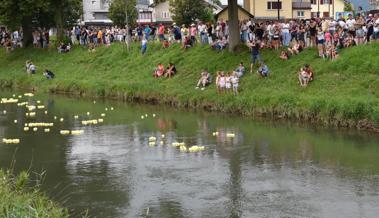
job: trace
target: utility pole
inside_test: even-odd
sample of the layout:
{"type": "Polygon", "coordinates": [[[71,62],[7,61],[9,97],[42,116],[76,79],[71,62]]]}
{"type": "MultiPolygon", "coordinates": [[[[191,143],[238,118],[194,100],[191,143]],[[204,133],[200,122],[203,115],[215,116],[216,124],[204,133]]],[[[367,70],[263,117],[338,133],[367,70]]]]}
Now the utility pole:
{"type": "Polygon", "coordinates": [[[279,22],[280,19],[280,0],[277,0],[277,15],[278,17],[277,18],[279,22]]]}
{"type": "Polygon", "coordinates": [[[321,17],[320,16],[320,0],[317,0],[318,8],[317,14],[317,18],[321,17]]]}

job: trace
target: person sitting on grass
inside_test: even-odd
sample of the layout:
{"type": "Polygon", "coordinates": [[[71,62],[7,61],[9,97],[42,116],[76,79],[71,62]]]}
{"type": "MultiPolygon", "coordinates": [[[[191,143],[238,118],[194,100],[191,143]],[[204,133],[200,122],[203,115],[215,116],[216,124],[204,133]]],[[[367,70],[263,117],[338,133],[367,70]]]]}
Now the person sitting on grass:
{"type": "Polygon", "coordinates": [[[175,75],[177,71],[175,65],[173,63],[169,63],[169,67],[168,65],[165,75],[165,77],[171,78],[171,76],[175,75]]]}
{"type": "Polygon", "coordinates": [[[160,62],[157,66],[157,67],[153,74],[153,77],[157,78],[163,76],[165,73],[165,68],[163,64],[161,63],[160,62]]]}
{"type": "Polygon", "coordinates": [[[70,51],[71,47],[68,43],[67,46],[65,43],[61,42],[58,48],[58,53],[66,53],[70,51]]]}
{"type": "Polygon", "coordinates": [[[308,85],[309,81],[309,76],[307,72],[303,70],[305,69],[302,68],[301,69],[298,76],[299,82],[302,87],[306,87],[308,85]]]}
{"type": "Polygon", "coordinates": [[[36,72],[36,66],[31,62],[30,61],[28,73],[31,74],[35,74],[36,72]]]}
{"type": "Polygon", "coordinates": [[[244,68],[243,62],[241,62],[237,69],[235,71],[236,74],[239,78],[242,77],[245,71],[245,66],[244,68]]]}
{"type": "Polygon", "coordinates": [[[280,58],[282,60],[288,60],[289,58],[289,54],[285,51],[281,51],[280,58]]]}
{"type": "Polygon", "coordinates": [[[298,55],[303,49],[301,45],[299,43],[295,42],[292,47],[288,48],[288,50],[291,54],[292,55],[298,55]]]}
{"type": "Polygon", "coordinates": [[[198,82],[196,88],[197,89],[201,86],[202,86],[201,90],[204,90],[207,85],[211,83],[211,80],[210,75],[208,71],[204,69],[201,74],[201,77],[198,82]]]}
{"type": "Polygon", "coordinates": [[[192,41],[189,37],[185,37],[185,38],[183,42],[183,47],[181,47],[185,50],[186,50],[192,47],[193,42],[192,41]]]}
{"type": "Polygon", "coordinates": [[[267,78],[269,73],[269,69],[267,65],[263,62],[260,62],[260,65],[258,71],[257,71],[259,75],[263,78],[267,78]]]}
{"type": "Polygon", "coordinates": [[[314,73],[309,64],[305,64],[303,68],[303,69],[309,76],[309,81],[313,81],[314,77],[314,73]]]}
{"type": "Polygon", "coordinates": [[[25,68],[27,73],[30,74],[30,69],[31,61],[29,60],[28,59],[25,63],[25,68]]]}
{"type": "Polygon", "coordinates": [[[165,49],[169,47],[170,46],[170,42],[169,44],[168,40],[165,39],[162,43],[162,47],[165,49]]]}
{"type": "Polygon", "coordinates": [[[228,45],[228,39],[227,41],[226,37],[223,37],[220,41],[220,39],[216,41],[212,44],[212,48],[216,50],[217,51],[221,51],[225,49],[228,45]]]}
{"type": "Polygon", "coordinates": [[[47,69],[46,68],[43,74],[47,79],[53,79],[55,76],[55,74],[49,70],[47,69]]]}

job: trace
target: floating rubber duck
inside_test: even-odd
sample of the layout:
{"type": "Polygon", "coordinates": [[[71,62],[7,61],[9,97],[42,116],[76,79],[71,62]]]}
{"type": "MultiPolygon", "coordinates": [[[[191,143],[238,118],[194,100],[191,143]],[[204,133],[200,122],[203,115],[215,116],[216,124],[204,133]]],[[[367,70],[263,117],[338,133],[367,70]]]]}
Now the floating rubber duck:
{"type": "Polygon", "coordinates": [[[8,112],[5,110],[3,110],[3,114],[6,114],[8,112]]]}
{"type": "Polygon", "coordinates": [[[46,133],[50,132],[50,129],[49,128],[45,128],[44,131],[46,133]]]}
{"type": "Polygon", "coordinates": [[[154,141],[150,142],[149,141],[149,146],[155,146],[156,144],[156,142],[154,141]]]}
{"type": "Polygon", "coordinates": [[[93,101],[93,104],[96,104],[96,101],[93,101]]]}
{"type": "Polygon", "coordinates": [[[48,112],[49,111],[44,111],[44,115],[45,113],[47,116],[48,112]]]}
{"type": "Polygon", "coordinates": [[[99,120],[98,118],[98,123],[103,123],[104,121],[104,120],[100,118],[99,120]]]}
{"type": "Polygon", "coordinates": [[[3,104],[9,104],[18,103],[19,100],[17,99],[11,98],[7,99],[9,98],[1,98],[0,103],[3,104]]]}
{"type": "Polygon", "coordinates": [[[30,128],[28,127],[24,127],[24,131],[27,132],[25,131],[29,131],[30,128]]]}
{"type": "Polygon", "coordinates": [[[90,112],[85,113],[89,116],[90,114],[90,112]]]}
{"type": "Polygon", "coordinates": [[[187,152],[188,150],[186,146],[180,146],[180,151],[183,152],[187,152]]]}
{"type": "Polygon", "coordinates": [[[43,105],[39,105],[38,104],[37,109],[44,109],[46,107],[43,105]]]}
{"type": "Polygon", "coordinates": [[[60,122],[63,122],[64,120],[64,118],[60,118],[60,122]]]}
{"type": "Polygon", "coordinates": [[[234,138],[235,136],[235,134],[233,133],[227,133],[226,137],[227,136],[229,138],[234,138]]]}
{"type": "Polygon", "coordinates": [[[70,133],[70,131],[68,130],[60,130],[60,134],[63,135],[69,135],[70,133]]]}
{"type": "Polygon", "coordinates": [[[151,136],[151,138],[150,136],[148,140],[151,142],[154,141],[155,142],[156,141],[156,137],[151,136]]]}
{"type": "Polygon", "coordinates": [[[99,121],[97,120],[86,120],[82,121],[82,124],[85,125],[89,125],[93,124],[94,125],[98,124],[99,121]]]}
{"type": "Polygon", "coordinates": [[[30,112],[29,115],[29,117],[35,117],[36,116],[36,112],[30,112]]]}
{"type": "Polygon", "coordinates": [[[35,127],[33,129],[34,132],[38,131],[38,129],[39,128],[35,127]]]}
{"type": "Polygon", "coordinates": [[[146,118],[142,115],[141,118],[142,119],[146,118]]]}
{"type": "Polygon", "coordinates": [[[2,141],[4,144],[19,144],[20,143],[20,139],[7,139],[3,138],[2,141]]]}
{"type": "Polygon", "coordinates": [[[160,141],[160,145],[163,145],[165,143],[162,141],[160,141]]]}
{"type": "Polygon", "coordinates": [[[50,127],[54,126],[54,123],[44,123],[40,122],[42,123],[28,123],[27,126],[32,127],[50,127]]]}
{"type": "Polygon", "coordinates": [[[145,114],[145,117],[148,117],[148,114],[145,114]]]}
{"type": "Polygon", "coordinates": [[[203,146],[199,146],[196,145],[192,146],[187,150],[192,153],[202,151],[206,148],[203,146]]]}
{"type": "Polygon", "coordinates": [[[17,124],[19,122],[16,120],[14,120],[14,123],[17,124]]]}
{"type": "Polygon", "coordinates": [[[213,132],[212,135],[214,136],[218,136],[220,134],[217,132],[213,132]]]}
{"type": "Polygon", "coordinates": [[[112,107],[109,109],[112,111],[115,109],[112,107]]]}
{"type": "Polygon", "coordinates": [[[108,111],[108,108],[105,108],[105,111],[108,111]]]}
{"type": "Polygon", "coordinates": [[[105,117],[106,115],[107,114],[103,113],[102,112],[101,117],[105,117]]]}
{"type": "Polygon", "coordinates": [[[84,132],[84,130],[72,130],[71,133],[71,135],[82,135],[84,132]]]}
{"type": "Polygon", "coordinates": [[[40,104],[42,102],[39,100],[37,100],[37,104],[40,104]]]}
{"type": "MultiPolygon", "coordinates": [[[[35,96],[34,95],[33,93],[24,93],[24,96],[31,97],[35,96]]],[[[20,96],[19,95],[19,97],[20,97],[20,96]]],[[[22,96],[21,95],[21,97],[22,97],[22,96]]]]}
{"type": "Polygon", "coordinates": [[[78,119],[79,117],[80,116],[76,115],[75,114],[74,119],[78,119]]]}
{"type": "Polygon", "coordinates": [[[54,118],[55,121],[57,118],[57,116],[52,117],[54,118]]]}
{"type": "Polygon", "coordinates": [[[156,114],[151,115],[154,117],[156,117],[156,114]]]}
{"type": "Polygon", "coordinates": [[[162,133],[161,138],[165,138],[165,135],[163,134],[162,133]]]}

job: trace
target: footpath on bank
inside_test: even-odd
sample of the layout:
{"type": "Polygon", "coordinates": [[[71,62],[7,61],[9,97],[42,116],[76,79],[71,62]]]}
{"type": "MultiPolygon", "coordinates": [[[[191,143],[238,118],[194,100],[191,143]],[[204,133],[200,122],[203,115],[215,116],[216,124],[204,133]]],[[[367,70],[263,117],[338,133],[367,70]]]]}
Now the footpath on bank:
{"type": "Polygon", "coordinates": [[[331,61],[318,58],[316,49],[308,49],[286,61],[279,59],[280,51],[262,50],[261,55],[271,72],[269,78],[260,78],[256,73],[252,74],[247,71],[240,81],[239,87],[240,93],[236,97],[231,93],[217,94],[214,82],[216,72],[220,70],[228,72],[236,69],[241,61],[248,70],[250,63],[250,52],[243,45],[235,55],[228,52],[215,52],[207,46],[196,46],[186,51],[182,50],[178,44],[164,50],[160,44],[149,44],[146,55],[140,55],[140,46],[134,43],[128,51],[122,44],[114,44],[109,47],[97,48],[96,52],[88,52],[86,48],[76,47],[68,53],[59,54],[56,49],[45,50],[29,48],[16,50],[9,54],[0,51],[0,86],[4,88],[16,88],[31,89],[38,92],[67,93],[91,97],[99,97],[116,98],[121,100],[172,105],[176,107],[202,108],[208,110],[243,114],[241,115],[266,117],[274,119],[288,119],[333,126],[363,129],[376,131],[379,126],[379,62],[377,56],[379,43],[341,49],[339,60],[331,61]],[[151,75],[159,62],[167,66],[169,62],[175,63],[178,72],[174,77],[154,79],[151,75]],[[309,64],[315,73],[315,80],[306,88],[300,87],[298,80],[298,71],[305,64],[309,64]],[[213,83],[204,90],[194,89],[203,69],[207,69],[212,74],[213,83]],[[37,75],[27,75],[25,68],[25,60],[31,60],[37,67],[37,75]],[[52,80],[45,79],[41,74],[45,68],[55,72],[56,78],[52,80]]]}

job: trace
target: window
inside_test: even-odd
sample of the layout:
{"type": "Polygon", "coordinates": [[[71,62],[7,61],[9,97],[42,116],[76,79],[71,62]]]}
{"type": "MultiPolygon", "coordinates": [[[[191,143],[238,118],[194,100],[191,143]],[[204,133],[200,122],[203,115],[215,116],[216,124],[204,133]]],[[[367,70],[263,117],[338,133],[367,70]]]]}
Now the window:
{"type": "Polygon", "coordinates": [[[304,17],[304,11],[297,11],[297,17],[304,17]]]}
{"type": "Polygon", "coordinates": [[[267,4],[267,9],[270,10],[278,9],[282,9],[282,2],[272,1],[268,1],[267,4]]]}
{"type": "Polygon", "coordinates": [[[311,0],[311,4],[317,4],[317,0],[311,0]]]}

